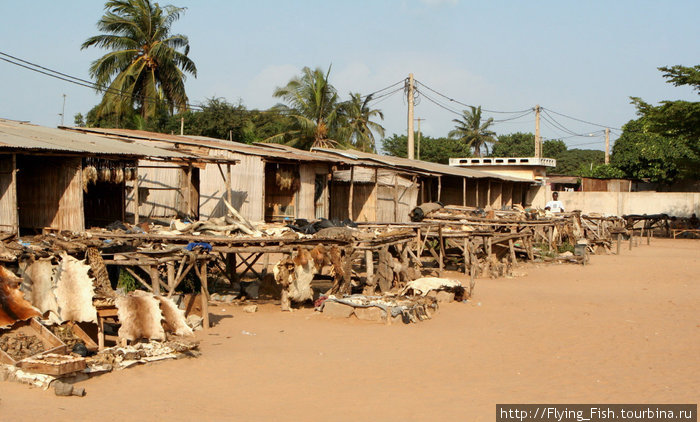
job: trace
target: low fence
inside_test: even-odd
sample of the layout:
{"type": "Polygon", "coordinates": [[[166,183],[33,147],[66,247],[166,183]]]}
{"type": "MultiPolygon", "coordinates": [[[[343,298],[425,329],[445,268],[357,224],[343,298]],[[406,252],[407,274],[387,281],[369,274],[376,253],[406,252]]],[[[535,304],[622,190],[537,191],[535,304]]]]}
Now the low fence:
{"type": "Polygon", "coordinates": [[[580,210],[585,214],[596,213],[620,216],[630,214],[668,214],[669,216],[688,217],[694,213],[700,215],[700,192],[559,192],[559,198],[563,203],[566,211],[580,210]]]}

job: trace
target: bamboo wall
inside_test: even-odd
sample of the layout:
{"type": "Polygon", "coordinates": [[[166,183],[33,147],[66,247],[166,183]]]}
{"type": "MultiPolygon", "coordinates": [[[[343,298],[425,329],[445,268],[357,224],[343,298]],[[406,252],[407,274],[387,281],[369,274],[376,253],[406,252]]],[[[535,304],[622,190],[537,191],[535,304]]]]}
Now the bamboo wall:
{"type": "Polygon", "coordinates": [[[310,220],[322,218],[328,218],[329,214],[328,200],[329,200],[328,176],[329,170],[328,165],[324,164],[302,164],[300,167],[300,177],[301,183],[300,190],[297,197],[298,212],[297,217],[310,220]],[[317,179],[322,183],[318,188],[320,195],[316,199],[317,183],[317,179]]]}
{"type": "Polygon", "coordinates": [[[0,156],[0,230],[7,232],[15,232],[18,224],[16,185],[14,181],[15,164],[13,154],[4,154],[0,156]]]}
{"type": "MultiPolygon", "coordinates": [[[[217,157],[240,160],[239,164],[231,165],[231,204],[247,219],[258,222],[263,221],[263,210],[265,174],[265,164],[262,158],[258,156],[247,155],[221,150],[211,150],[211,155],[217,157]]],[[[227,212],[223,199],[227,198],[226,191],[225,177],[227,173],[227,165],[207,164],[205,168],[200,171],[200,218],[205,219],[224,216],[227,212]]]]}
{"type": "Polygon", "coordinates": [[[84,231],[84,220],[81,158],[57,157],[19,156],[18,158],[17,197],[20,228],[33,229],[39,229],[48,228],[58,230],[84,231]]]}
{"type": "MultiPolygon", "coordinates": [[[[377,191],[375,183],[354,183],[353,188],[352,219],[354,221],[360,222],[377,221],[377,191]]],[[[331,182],[330,195],[331,199],[330,208],[330,218],[342,221],[348,218],[349,183],[331,182]]]]}
{"type": "Polygon", "coordinates": [[[412,179],[402,176],[395,172],[388,170],[379,170],[378,175],[377,202],[376,221],[383,222],[405,222],[410,221],[409,214],[412,209],[417,205],[418,191],[418,185],[412,179]]]}
{"type": "MultiPolygon", "coordinates": [[[[170,218],[182,214],[183,194],[180,189],[182,168],[174,164],[144,160],[140,160],[138,164],[139,206],[139,215],[148,218],[170,218]]],[[[126,187],[126,211],[133,214],[135,210],[134,192],[135,181],[128,181],[126,187]]]]}

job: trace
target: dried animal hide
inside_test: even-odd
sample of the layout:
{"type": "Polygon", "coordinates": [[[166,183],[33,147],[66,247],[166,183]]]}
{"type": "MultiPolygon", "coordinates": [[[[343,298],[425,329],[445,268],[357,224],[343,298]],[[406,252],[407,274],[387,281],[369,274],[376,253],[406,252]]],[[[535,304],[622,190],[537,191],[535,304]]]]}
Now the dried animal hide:
{"type": "Polygon", "coordinates": [[[65,253],[61,254],[61,261],[57,267],[54,276],[55,292],[60,316],[63,320],[67,320],[87,322],[97,322],[97,311],[92,301],[94,294],[93,279],[87,274],[90,268],[84,261],[80,261],[72,257],[65,253]]]}
{"type": "Polygon", "coordinates": [[[290,301],[301,302],[306,300],[313,299],[313,291],[311,287],[311,282],[314,276],[318,271],[313,258],[310,252],[300,247],[297,252],[295,258],[287,258],[277,263],[273,269],[274,276],[277,283],[283,287],[282,294],[282,310],[289,310],[290,305],[290,301]]]}
{"type": "Polygon", "coordinates": [[[35,308],[23,297],[22,293],[19,289],[21,279],[3,266],[0,266],[0,328],[10,325],[19,320],[25,320],[34,317],[40,316],[39,311],[35,308]]]}
{"type": "Polygon", "coordinates": [[[165,329],[166,331],[174,333],[179,336],[186,336],[193,335],[193,329],[187,324],[184,310],[180,310],[177,306],[171,299],[161,296],[157,296],[156,298],[160,303],[160,308],[164,319],[165,329]]]}
{"type": "Polygon", "coordinates": [[[95,295],[99,297],[108,298],[112,298],[116,297],[116,293],[112,288],[104,261],[101,256],[97,248],[92,247],[88,247],[86,251],[86,260],[89,265],[91,270],[91,274],[94,278],[95,295]]]}
{"type": "Polygon", "coordinates": [[[55,293],[55,287],[53,278],[54,268],[50,258],[35,260],[27,265],[22,274],[23,279],[21,288],[24,293],[24,297],[44,315],[48,310],[52,312],[56,315],[59,315],[58,309],[58,305],[55,293]]]}
{"type": "Polygon", "coordinates": [[[90,183],[95,184],[98,178],[97,169],[93,166],[85,166],[82,171],[83,181],[83,188],[84,192],[88,193],[88,186],[90,183]]]}
{"type": "Polygon", "coordinates": [[[294,169],[282,167],[276,171],[275,176],[275,181],[277,186],[282,190],[287,190],[298,191],[300,187],[300,180],[294,169]]]}
{"type": "Polygon", "coordinates": [[[124,173],[123,168],[119,167],[118,168],[112,169],[111,181],[114,183],[119,184],[123,182],[124,180],[124,173]]]}
{"type": "Polygon", "coordinates": [[[163,318],[163,314],[160,308],[160,303],[152,294],[137,290],[125,296],[120,296],[115,300],[119,321],[122,323],[117,335],[122,339],[133,340],[144,338],[146,339],[165,340],[165,335],[161,322],[163,318]]]}

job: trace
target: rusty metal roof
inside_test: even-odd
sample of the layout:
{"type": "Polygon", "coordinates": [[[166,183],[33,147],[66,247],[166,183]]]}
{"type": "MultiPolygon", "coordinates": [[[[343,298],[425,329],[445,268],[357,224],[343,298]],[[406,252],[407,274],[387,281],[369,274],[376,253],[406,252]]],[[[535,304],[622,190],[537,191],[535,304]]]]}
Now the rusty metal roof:
{"type": "Polygon", "coordinates": [[[312,151],[339,156],[349,159],[363,161],[373,161],[391,167],[436,175],[447,175],[470,178],[486,178],[516,182],[524,182],[533,183],[528,179],[499,175],[492,173],[442,164],[417,160],[410,160],[406,158],[369,153],[355,150],[344,150],[328,148],[312,148],[312,151]]]}
{"type": "Polygon", "coordinates": [[[164,158],[173,159],[180,158],[184,159],[191,158],[189,155],[174,151],[170,151],[152,146],[112,139],[88,134],[73,132],[31,124],[31,123],[0,119],[0,148],[8,148],[14,150],[43,151],[84,154],[111,155],[164,158]]]}

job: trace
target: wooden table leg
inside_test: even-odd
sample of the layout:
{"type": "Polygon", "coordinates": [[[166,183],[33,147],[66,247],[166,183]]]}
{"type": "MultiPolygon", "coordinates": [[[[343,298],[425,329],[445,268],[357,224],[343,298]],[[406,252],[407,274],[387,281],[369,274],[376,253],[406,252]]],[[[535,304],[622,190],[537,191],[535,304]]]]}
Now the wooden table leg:
{"type": "Polygon", "coordinates": [[[98,314],[97,317],[97,326],[98,334],[97,332],[98,342],[98,350],[100,351],[104,350],[105,346],[104,320],[105,319],[98,314]]]}

